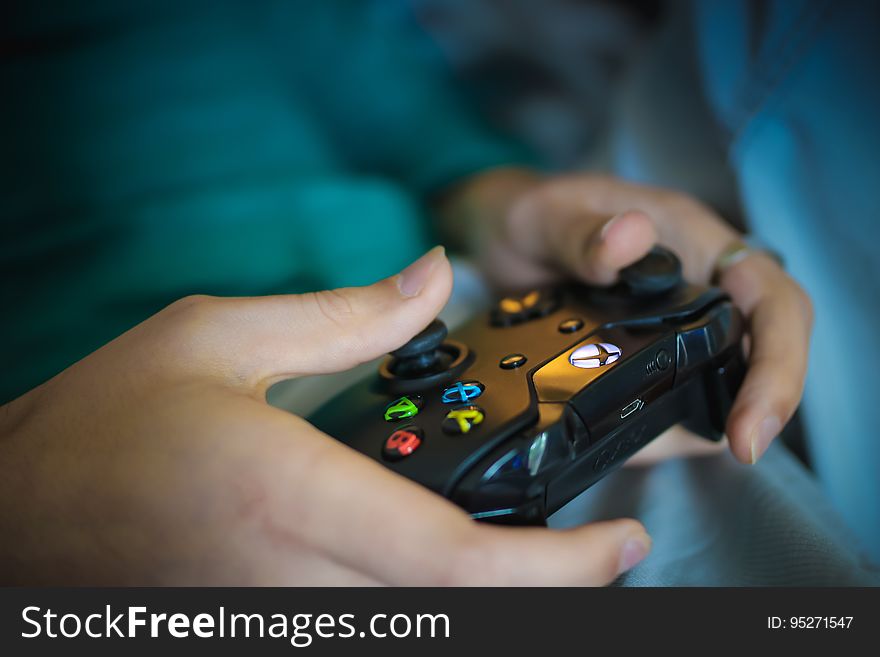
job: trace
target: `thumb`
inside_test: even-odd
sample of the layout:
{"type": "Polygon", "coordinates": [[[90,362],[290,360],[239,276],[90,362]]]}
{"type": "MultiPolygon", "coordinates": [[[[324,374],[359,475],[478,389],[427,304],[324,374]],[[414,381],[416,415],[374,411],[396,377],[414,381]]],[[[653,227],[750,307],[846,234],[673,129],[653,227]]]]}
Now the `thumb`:
{"type": "MultiPolygon", "coordinates": [[[[570,262],[569,267],[573,274],[585,282],[600,285],[609,285],[615,282],[620,270],[632,264],[647,254],[656,242],[658,236],[652,220],[646,213],[639,210],[629,210],[609,218],[587,235],[574,234],[576,247],[581,248],[583,253],[579,256],[576,250],[569,257],[570,262]],[[578,240],[583,246],[578,247],[578,240]]],[[[581,232],[586,234],[586,227],[582,226],[581,232]]]]}
{"type": "Polygon", "coordinates": [[[457,572],[461,584],[502,586],[605,586],[644,559],[651,550],[651,539],[641,524],[631,518],[593,523],[573,529],[559,531],[531,528],[515,528],[484,526],[478,527],[480,539],[472,541],[477,547],[463,563],[465,567],[457,572]]]}
{"type": "Polygon", "coordinates": [[[627,210],[611,216],[587,208],[568,195],[547,197],[535,195],[514,207],[509,218],[512,237],[520,250],[525,252],[534,260],[560,267],[575,278],[592,285],[610,285],[616,281],[619,270],[635,262],[648,253],[659,237],[651,216],[640,210],[627,210]]]}
{"type": "Polygon", "coordinates": [[[207,327],[200,337],[203,348],[225,361],[227,374],[236,380],[261,389],[285,378],[347,370],[399,347],[433,320],[448,300],[452,285],[452,272],[443,247],[437,246],[398,274],[368,286],[347,288],[296,295],[283,295],[248,298],[209,298],[201,312],[202,322],[207,327]]]}

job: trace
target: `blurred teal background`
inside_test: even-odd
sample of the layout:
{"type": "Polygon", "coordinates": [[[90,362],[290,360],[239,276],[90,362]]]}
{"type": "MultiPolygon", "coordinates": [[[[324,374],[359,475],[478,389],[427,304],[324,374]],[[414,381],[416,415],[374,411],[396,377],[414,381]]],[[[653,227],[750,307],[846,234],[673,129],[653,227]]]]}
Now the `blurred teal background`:
{"type": "Polygon", "coordinates": [[[4,305],[2,402],[25,392],[179,297],[189,294],[260,295],[365,284],[398,271],[432,244],[425,199],[466,175],[489,166],[521,160],[524,151],[491,133],[464,107],[436,51],[401,4],[339,0],[312,2],[189,1],[101,2],[16,3],[0,27],[3,58],[0,75],[4,96],[0,121],[0,207],[4,305]]]}

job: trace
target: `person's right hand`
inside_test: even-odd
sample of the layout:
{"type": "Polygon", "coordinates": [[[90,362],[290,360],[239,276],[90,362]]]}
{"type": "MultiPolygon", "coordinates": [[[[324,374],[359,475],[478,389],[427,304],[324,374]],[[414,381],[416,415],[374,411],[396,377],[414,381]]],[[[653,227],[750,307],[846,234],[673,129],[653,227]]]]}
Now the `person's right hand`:
{"type": "Polygon", "coordinates": [[[172,305],[26,395],[0,409],[0,576],[7,583],[95,584],[420,585],[598,585],[607,583],[645,556],[651,543],[641,524],[631,520],[604,522],[565,531],[531,528],[506,528],[477,524],[458,507],[323,434],[302,419],[265,403],[266,388],[284,378],[345,370],[400,346],[434,318],[449,296],[452,274],[441,249],[435,249],[398,275],[371,286],[302,295],[255,298],[186,298],[172,305]]]}
{"type": "MultiPolygon", "coordinates": [[[[445,197],[440,210],[454,233],[469,237],[464,245],[473,251],[491,279],[508,288],[526,288],[568,278],[599,286],[613,284],[620,270],[644,256],[656,242],[670,248],[681,258],[685,280],[703,285],[709,284],[720,255],[741,237],[706,205],[681,193],[585,172],[544,177],[527,170],[498,168],[484,172],[459,185],[445,197]]],[[[754,251],[746,258],[723,269],[717,284],[728,293],[746,319],[750,349],[747,373],[725,424],[731,452],[743,463],[756,463],[795,412],[801,398],[806,374],[813,314],[811,301],[805,291],[769,255],[754,251]]],[[[643,449],[631,462],[646,462],[675,455],[712,453],[715,447],[678,426],[643,449]]]]}

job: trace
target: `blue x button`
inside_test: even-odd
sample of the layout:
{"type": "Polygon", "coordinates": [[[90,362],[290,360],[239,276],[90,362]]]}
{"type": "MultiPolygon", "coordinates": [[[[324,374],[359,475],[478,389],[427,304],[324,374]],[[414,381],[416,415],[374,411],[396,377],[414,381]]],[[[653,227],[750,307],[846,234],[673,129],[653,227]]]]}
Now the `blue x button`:
{"type": "Polygon", "coordinates": [[[445,389],[442,394],[442,402],[447,404],[458,403],[466,403],[480,396],[485,389],[484,385],[477,381],[459,381],[445,389]]]}

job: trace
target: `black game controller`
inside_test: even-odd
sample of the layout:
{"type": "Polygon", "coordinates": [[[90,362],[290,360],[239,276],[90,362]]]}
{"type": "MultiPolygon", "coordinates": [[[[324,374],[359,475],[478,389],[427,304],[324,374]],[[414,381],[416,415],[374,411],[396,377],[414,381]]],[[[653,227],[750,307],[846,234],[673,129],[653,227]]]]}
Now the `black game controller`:
{"type": "Polygon", "coordinates": [[[606,289],[574,285],[532,291],[500,300],[488,315],[477,317],[447,339],[446,327],[437,320],[390,356],[380,367],[379,374],[339,394],[309,418],[315,426],[399,473],[452,500],[479,519],[518,524],[543,524],[548,516],[617,467],[660,433],[678,422],[709,440],[718,440],[746,368],[741,346],[744,319],[722,290],[683,283],[679,259],[666,249],[656,248],[644,258],[621,272],[617,284],[606,289]]]}

